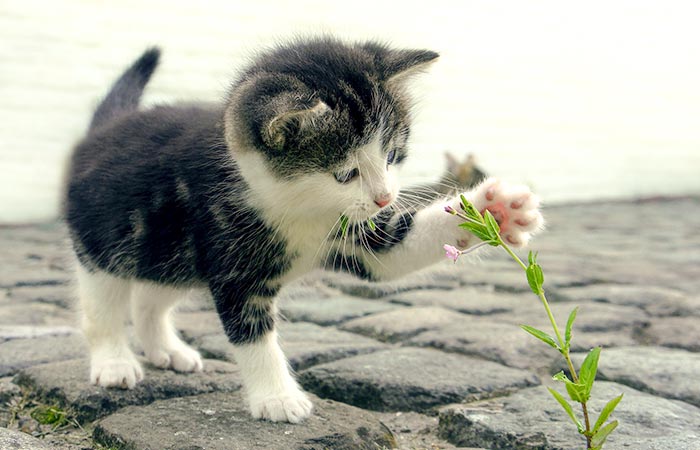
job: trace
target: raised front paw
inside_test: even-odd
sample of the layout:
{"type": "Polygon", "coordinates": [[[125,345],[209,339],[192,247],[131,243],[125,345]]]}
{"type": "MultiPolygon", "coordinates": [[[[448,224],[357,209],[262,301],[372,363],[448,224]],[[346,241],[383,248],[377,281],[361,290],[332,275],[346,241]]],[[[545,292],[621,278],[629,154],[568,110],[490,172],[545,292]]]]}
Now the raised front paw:
{"type": "Polygon", "coordinates": [[[278,394],[258,399],[251,399],[250,404],[252,416],[258,419],[266,419],[275,422],[283,422],[298,423],[311,415],[313,405],[306,395],[299,388],[278,394]]]}
{"type": "Polygon", "coordinates": [[[495,178],[489,178],[469,194],[468,198],[482,214],[488,209],[499,224],[501,231],[501,235],[508,244],[517,247],[526,246],[531,236],[543,228],[544,220],[539,210],[540,199],[526,186],[510,184],[495,178]]]}

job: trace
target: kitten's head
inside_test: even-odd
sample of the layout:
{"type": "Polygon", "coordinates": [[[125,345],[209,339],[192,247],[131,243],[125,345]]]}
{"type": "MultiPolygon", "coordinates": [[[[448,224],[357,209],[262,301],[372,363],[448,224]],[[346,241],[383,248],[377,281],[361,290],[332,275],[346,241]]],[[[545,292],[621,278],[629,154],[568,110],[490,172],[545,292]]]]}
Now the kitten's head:
{"type": "Polygon", "coordinates": [[[395,166],[406,157],[406,143],[409,133],[409,110],[411,105],[405,93],[404,84],[407,78],[424,68],[438,57],[437,53],[424,50],[395,50],[378,43],[347,44],[331,38],[318,38],[279,47],[260,56],[233,86],[225,117],[227,144],[234,154],[244,176],[258,194],[272,198],[276,195],[294,199],[295,210],[304,214],[344,214],[354,221],[364,220],[394,201],[399,189],[395,166]]]}

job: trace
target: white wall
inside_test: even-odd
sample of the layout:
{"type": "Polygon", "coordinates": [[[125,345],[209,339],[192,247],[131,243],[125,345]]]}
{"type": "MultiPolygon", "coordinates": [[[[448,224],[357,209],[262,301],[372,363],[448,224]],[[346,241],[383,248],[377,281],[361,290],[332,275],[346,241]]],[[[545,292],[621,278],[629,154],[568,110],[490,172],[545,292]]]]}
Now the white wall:
{"type": "Polygon", "coordinates": [[[314,0],[238,2],[234,0],[188,1],[1,0],[0,5],[0,222],[37,220],[56,216],[62,163],[87,124],[92,109],[114,79],[147,45],[159,44],[164,50],[164,59],[146,94],[145,103],[183,99],[218,100],[234,72],[256,48],[292,34],[327,32],[354,39],[381,38],[402,46],[430,47],[443,55],[438,64],[415,85],[420,102],[413,142],[413,158],[404,171],[408,181],[435,177],[443,168],[442,150],[474,151],[489,172],[531,184],[549,201],[691,193],[700,193],[700,7],[697,2],[668,2],[629,0],[573,2],[549,1],[464,1],[394,2],[374,0],[331,1],[314,0]]]}

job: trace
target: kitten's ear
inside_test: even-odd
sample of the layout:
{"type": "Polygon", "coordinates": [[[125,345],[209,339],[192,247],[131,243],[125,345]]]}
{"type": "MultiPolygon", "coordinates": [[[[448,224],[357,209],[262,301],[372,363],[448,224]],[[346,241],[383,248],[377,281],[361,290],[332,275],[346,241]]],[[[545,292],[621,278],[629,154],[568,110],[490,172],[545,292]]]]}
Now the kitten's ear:
{"type": "Polygon", "coordinates": [[[375,55],[375,59],[380,69],[383,79],[388,83],[395,83],[404,81],[412,76],[425,70],[440,56],[434,51],[418,49],[398,50],[391,49],[381,44],[373,43],[365,45],[365,49],[371,52],[375,55]]]}
{"type": "Polygon", "coordinates": [[[315,120],[330,110],[327,104],[319,99],[313,106],[306,108],[299,108],[299,105],[280,111],[265,125],[261,131],[263,140],[265,144],[277,150],[282,150],[290,137],[299,132],[312,125],[315,120]]]}
{"type": "Polygon", "coordinates": [[[447,165],[448,169],[447,170],[452,173],[454,173],[459,165],[459,161],[457,159],[452,153],[447,151],[446,153],[445,151],[445,157],[447,161],[447,165]]]}

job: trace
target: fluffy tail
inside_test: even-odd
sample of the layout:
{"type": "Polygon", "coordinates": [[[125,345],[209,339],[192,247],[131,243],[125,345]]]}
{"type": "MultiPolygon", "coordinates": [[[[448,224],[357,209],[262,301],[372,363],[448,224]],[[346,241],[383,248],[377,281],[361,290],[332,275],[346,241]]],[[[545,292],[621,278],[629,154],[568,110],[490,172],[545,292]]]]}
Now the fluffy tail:
{"type": "Polygon", "coordinates": [[[160,51],[156,46],[149,49],[125,71],[115,83],[107,95],[97,108],[93,116],[90,126],[90,131],[103,125],[118,116],[126,112],[131,111],[136,109],[145,86],[149,80],[158,63],[160,55],[160,51]]]}

